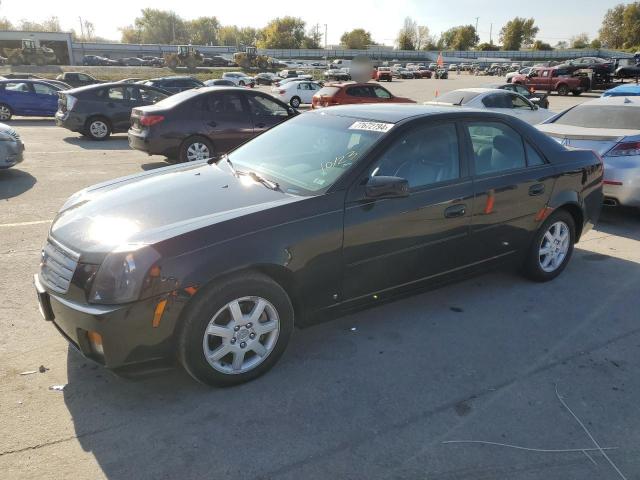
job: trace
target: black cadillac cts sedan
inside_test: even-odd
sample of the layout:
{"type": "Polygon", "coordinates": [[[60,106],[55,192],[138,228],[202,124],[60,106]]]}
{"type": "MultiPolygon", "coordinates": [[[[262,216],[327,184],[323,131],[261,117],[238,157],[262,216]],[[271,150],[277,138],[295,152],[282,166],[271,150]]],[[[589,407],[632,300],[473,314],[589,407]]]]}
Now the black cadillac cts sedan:
{"type": "Polygon", "coordinates": [[[514,117],[478,111],[422,106],[344,106],[306,113],[267,131],[214,162],[187,163],[110,181],[78,192],[67,201],[53,222],[43,251],[40,272],[34,277],[42,314],[84,355],[116,371],[175,357],[199,381],[214,385],[236,384],[255,378],[271,368],[283,353],[295,325],[305,326],[333,312],[388,299],[408,290],[437,285],[501,263],[516,264],[532,280],[547,281],[559,275],[569,262],[574,244],[597,221],[602,201],[603,165],[591,151],[569,150],[514,117]]]}

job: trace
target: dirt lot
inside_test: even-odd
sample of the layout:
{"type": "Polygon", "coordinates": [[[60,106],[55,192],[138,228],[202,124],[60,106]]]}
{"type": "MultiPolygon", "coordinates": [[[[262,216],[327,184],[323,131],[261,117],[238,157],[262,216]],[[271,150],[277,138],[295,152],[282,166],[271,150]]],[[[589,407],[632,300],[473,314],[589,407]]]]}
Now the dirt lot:
{"type": "MultiPolygon", "coordinates": [[[[123,134],[98,144],[54,126],[50,119],[18,119],[11,122],[26,140],[27,160],[17,168],[0,172],[0,426],[0,470],[5,478],[153,479],[164,478],[310,478],[511,479],[611,479],[640,477],[640,421],[638,415],[640,347],[640,213],[633,211],[605,210],[600,225],[579,243],[569,267],[554,283],[532,284],[510,271],[492,273],[296,332],[287,353],[272,372],[251,384],[229,389],[209,389],[196,384],[179,370],[138,380],[123,380],[79,357],[39,314],[31,282],[50,221],[66,198],[76,190],[103,180],[165,165],[162,159],[129,150],[123,134]],[[50,390],[53,385],[66,385],[63,391],[50,390]],[[494,443],[447,443],[465,441],[494,443]]],[[[393,92],[421,100],[478,79],[461,77],[446,81],[415,80],[391,83],[393,92]]],[[[552,97],[552,110],[587,99],[552,97]]]]}

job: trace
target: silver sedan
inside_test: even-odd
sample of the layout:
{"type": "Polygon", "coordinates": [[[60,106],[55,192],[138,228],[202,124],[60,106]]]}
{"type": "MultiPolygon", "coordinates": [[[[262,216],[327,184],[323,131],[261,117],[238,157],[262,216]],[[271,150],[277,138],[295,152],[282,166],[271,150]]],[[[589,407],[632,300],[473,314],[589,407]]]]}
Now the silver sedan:
{"type": "Polygon", "coordinates": [[[640,97],[605,97],[583,103],[563,112],[536,127],[564,145],[593,150],[603,158],[605,168],[604,183],[605,204],[612,206],[622,205],[640,208],[640,97]]]}
{"type": "Polygon", "coordinates": [[[24,145],[18,133],[8,125],[0,123],[0,169],[7,169],[23,161],[24,145]]]}

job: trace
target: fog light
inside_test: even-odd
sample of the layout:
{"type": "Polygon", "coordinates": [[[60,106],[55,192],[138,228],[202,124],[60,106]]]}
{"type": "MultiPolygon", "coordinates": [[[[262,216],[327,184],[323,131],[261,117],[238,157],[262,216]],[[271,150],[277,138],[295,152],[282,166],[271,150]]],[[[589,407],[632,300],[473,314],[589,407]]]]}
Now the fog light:
{"type": "Polygon", "coordinates": [[[102,338],[100,334],[94,331],[87,331],[87,335],[92,352],[97,354],[104,357],[103,343],[102,338]]]}

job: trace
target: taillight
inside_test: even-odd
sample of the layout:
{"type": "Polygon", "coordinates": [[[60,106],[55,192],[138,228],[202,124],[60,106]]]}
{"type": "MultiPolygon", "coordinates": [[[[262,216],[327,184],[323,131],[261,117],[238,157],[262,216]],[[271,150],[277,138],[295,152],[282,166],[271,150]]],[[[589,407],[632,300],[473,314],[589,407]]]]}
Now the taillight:
{"type": "Polygon", "coordinates": [[[607,152],[606,156],[610,157],[623,156],[633,156],[640,155],[640,142],[623,142],[618,144],[608,152],[607,152]]]}
{"type": "Polygon", "coordinates": [[[142,126],[144,126],[149,127],[158,123],[162,122],[165,118],[163,115],[144,115],[140,117],[139,121],[142,126]]]}
{"type": "Polygon", "coordinates": [[[77,98],[71,95],[67,94],[66,97],[66,107],[68,111],[72,110],[77,102],[77,98]]]}

